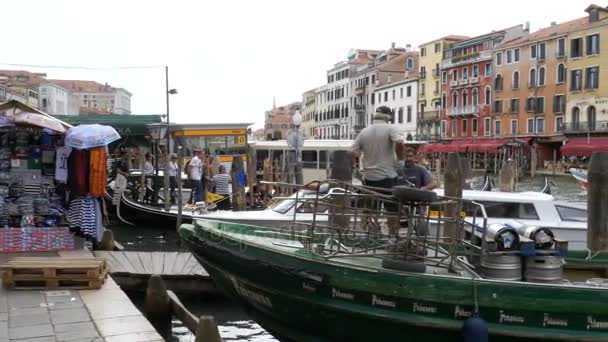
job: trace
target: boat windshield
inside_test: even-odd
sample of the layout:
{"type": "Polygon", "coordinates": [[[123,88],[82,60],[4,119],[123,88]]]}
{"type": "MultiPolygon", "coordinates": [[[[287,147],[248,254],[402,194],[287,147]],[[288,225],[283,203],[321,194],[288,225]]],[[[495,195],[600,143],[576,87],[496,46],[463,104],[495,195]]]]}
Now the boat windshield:
{"type": "MultiPolygon", "coordinates": [[[[287,213],[288,211],[292,209],[296,201],[296,196],[295,194],[288,197],[290,198],[284,199],[282,200],[270,207],[273,211],[283,214],[287,213]]],[[[309,197],[312,193],[307,191],[307,192],[300,191],[298,194],[298,198],[304,198],[304,196],[309,197]]]]}
{"type": "Polygon", "coordinates": [[[587,222],[588,218],[588,214],[586,210],[577,208],[569,207],[558,205],[555,206],[562,220],[566,221],[587,222]]]}

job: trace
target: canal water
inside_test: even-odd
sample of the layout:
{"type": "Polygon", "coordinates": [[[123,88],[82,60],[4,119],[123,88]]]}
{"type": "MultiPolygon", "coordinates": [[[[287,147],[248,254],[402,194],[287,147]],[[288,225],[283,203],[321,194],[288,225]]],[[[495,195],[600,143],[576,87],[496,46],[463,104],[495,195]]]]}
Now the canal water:
{"type": "MultiPolygon", "coordinates": [[[[222,337],[225,341],[253,341],[257,342],[278,341],[254,321],[236,305],[227,299],[221,298],[188,298],[183,301],[188,309],[196,315],[211,315],[215,317],[222,337]]],[[[126,250],[147,251],[188,251],[185,247],[181,245],[179,238],[174,229],[170,229],[154,227],[133,227],[117,224],[107,227],[113,230],[116,240],[123,244],[126,250]]],[[[556,185],[553,194],[556,199],[577,202],[586,202],[586,194],[571,176],[549,177],[556,185]]],[[[540,191],[544,185],[543,177],[521,179],[517,186],[516,191],[540,191]]],[[[194,340],[194,336],[178,321],[173,321],[173,341],[178,342],[189,342],[194,340]]],[[[142,296],[135,294],[129,294],[137,306],[142,304],[142,296]]],[[[478,177],[473,179],[472,184],[473,189],[480,187],[483,179],[478,177]]]]}

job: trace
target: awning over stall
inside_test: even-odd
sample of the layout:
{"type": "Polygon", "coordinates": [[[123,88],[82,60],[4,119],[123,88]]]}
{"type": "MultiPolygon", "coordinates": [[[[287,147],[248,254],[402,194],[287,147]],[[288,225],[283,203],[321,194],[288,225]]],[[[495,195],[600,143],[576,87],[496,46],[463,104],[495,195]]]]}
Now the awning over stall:
{"type": "Polygon", "coordinates": [[[567,156],[574,156],[589,157],[594,152],[608,152],[608,138],[569,138],[565,145],[561,146],[561,151],[562,155],[567,156]]]}

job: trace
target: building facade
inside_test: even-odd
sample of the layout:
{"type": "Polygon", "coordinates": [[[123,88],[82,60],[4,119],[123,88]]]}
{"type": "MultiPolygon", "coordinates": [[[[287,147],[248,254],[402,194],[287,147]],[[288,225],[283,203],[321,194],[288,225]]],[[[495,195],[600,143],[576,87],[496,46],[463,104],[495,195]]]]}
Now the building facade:
{"type": "Polygon", "coordinates": [[[371,123],[374,112],[378,105],[377,98],[375,92],[377,88],[382,87],[390,83],[400,81],[406,78],[415,78],[418,74],[418,52],[412,51],[410,45],[405,48],[397,48],[394,44],[389,50],[383,51],[367,64],[358,66],[353,74],[351,82],[351,86],[354,90],[350,100],[350,103],[355,114],[352,118],[352,123],[353,129],[349,137],[353,140],[361,130],[371,123]]]}
{"type": "Polygon", "coordinates": [[[417,140],[435,141],[439,139],[441,98],[441,77],[443,53],[452,44],[468,38],[463,36],[448,36],[423,44],[419,45],[419,67],[417,123],[417,140]]]}
{"type": "Polygon", "coordinates": [[[407,140],[412,140],[416,137],[417,117],[416,112],[418,100],[418,80],[415,76],[400,81],[394,82],[375,88],[374,95],[376,104],[374,109],[380,106],[387,106],[393,111],[393,124],[398,125],[404,136],[407,140]]]}
{"type": "Polygon", "coordinates": [[[316,133],[315,126],[316,99],[315,89],[307,91],[303,94],[302,99],[302,112],[301,114],[303,119],[301,129],[306,139],[313,139],[316,133]]]}
{"type": "Polygon", "coordinates": [[[566,114],[563,120],[564,124],[562,130],[566,136],[608,134],[608,10],[603,7],[592,5],[585,10],[588,15],[580,19],[577,25],[573,26],[566,38],[565,53],[567,60],[567,91],[566,114]]]}
{"type": "Polygon", "coordinates": [[[115,88],[107,84],[101,84],[94,81],[72,80],[48,80],[48,82],[58,85],[70,91],[80,99],[80,114],[115,114],[124,115],[131,114],[131,98],[132,94],[123,88],[115,88]]]}
{"type": "Polygon", "coordinates": [[[271,110],[265,112],[265,117],[264,136],[266,140],[277,140],[286,139],[289,130],[294,128],[293,122],[292,118],[296,111],[301,111],[302,107],[301,102],[295,102],[285,106],[275,107],[271,110]]]}
{"type": "Polygon", "coordinates": [[[469,138],[480,136],[485,137],[493,136],[496,128],[492,125],[493,83],[493,52],[496,47],[503,43],[525,36],[530,28],[519,25],[506,29],[493,32],[452,44],[445,52],[442,64],[441,81],[442,85],[440,135],[444,138],[450,139],[469,138]]]}
{"type": "Polygon", "coordinates": [[[316,109],[315,116],[315,127],[313,131],[316,132],[316,137],[320,139],[348,139],[353,136],[354,127],[356,123],[354,107],[352,102],[353,86],[351,80],[355,72],[359,67],[367,65],[372,62],[381,51],[375,50],[369,50],[353,49],[348,53],[347,60],[335,64],[334,67],[327,72],[327,83],[315,90],[316,97],[315,102],[316,109]]]}
{"type": "Polygon", "coordinates": [[[80,105],[80,101],[78,97],[68,90],[56,84],[50,83],[45,83],[40,85],[38,89],[39,95],[39,101],[38,108],[51,115],[79,115],[80,105]]]}

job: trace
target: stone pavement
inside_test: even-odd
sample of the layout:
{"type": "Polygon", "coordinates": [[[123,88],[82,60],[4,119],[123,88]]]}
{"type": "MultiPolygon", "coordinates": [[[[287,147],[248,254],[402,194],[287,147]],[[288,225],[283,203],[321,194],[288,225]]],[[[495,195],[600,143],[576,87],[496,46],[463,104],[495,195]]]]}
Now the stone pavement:
{"type": "MultiPolygon", "coordinates": [[[[143,315],[109,276],[101,290],[72,290],[54,291],[8,290],[0,288],[0,342],[54,342],[67,341],[78,342],[82,341],[97,342],[149,342],[164,341],[143,315]]],[[[60,252],[57,256],[66,257],[76,257],[75,253],[60,252]]],[[[28,256],[39,256],[33,253],[28,256]]]]}

